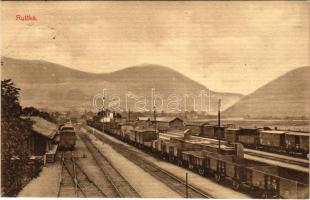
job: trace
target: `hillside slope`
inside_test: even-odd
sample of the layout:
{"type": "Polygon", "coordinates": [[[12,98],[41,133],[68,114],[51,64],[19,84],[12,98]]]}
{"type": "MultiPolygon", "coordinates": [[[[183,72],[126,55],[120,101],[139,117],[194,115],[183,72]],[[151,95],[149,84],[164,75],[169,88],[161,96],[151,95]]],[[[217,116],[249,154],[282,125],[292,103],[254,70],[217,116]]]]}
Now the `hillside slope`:
{"type": "Polygon", "coordinates": [[[238,102],[234,105],[225,110],[223,114],[224,117],[245,117],[258,118],[275,117],[279,118],[292,117],[309,117],[310,78],[310,67],[303,67],[290,71],[260,88],[251,94],[244,97],[238,102]]]}
{"type": "MultiPolygon", "coordinates": [[[[104,89],[107,96],[106,105],[113,108],[129,109],[138,111],[149,110],[151,106],[152,87],[156,93],[160,98],[157,99],[158,110],[171,111],[177,111],[176,107],[185,110],[185,104],[187,110],[205,110],[209,108],[209,102],[210,100],[211,113],[215,111],[217,98],[222,98],[223,108],[226,108],[231,105],[240,100],[243,95],[230,93],[221,93],[210,91],[210,99],[205,95],[202,107],[200,94],[202,90],[208,95],[208,89],[204,86],[169,68],[157,65],[144,65],[131,67],[110,73],[100,74],[89,73],[76,70],[52,63],[43,61],[23,60],[2,57],[2,79],[10,78],[22,89],[21,94],[21,100],[23,105],[32,105],[40,107],[59,110],[71,108],[84,110],[93,108],[93,103],[94,97],[101,95],[104,89]],[[145,97],[147,100],[144,106],[143,100],[145,97]],[[163,101],[163,106],[161,106],[161,98],[163,101]],[[178,98],[177,104],[176,97],[178,98]]],[[[100,99],[96,103],[100,107],[100,99]]]]}

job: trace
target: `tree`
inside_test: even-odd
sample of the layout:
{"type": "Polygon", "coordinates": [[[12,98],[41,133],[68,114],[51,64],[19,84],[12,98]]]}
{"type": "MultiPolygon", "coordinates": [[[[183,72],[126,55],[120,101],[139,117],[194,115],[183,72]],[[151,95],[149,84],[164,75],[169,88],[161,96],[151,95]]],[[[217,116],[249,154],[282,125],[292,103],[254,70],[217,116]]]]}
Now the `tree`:
{"type": "Polygon", "coordinates": [[[48,112],[41,111],[33,107],[24,107],[26,108],[22,109],[22,115],[27,116],[36,116],[41,117],[46,120],[51,122],[56,123],[56,118],[48,113],[48,112]]]}
{"type": "Polygon", "coordinates": [[[10,79],[1,81],[1,102],[2,106],[1,113],[1,177],[1,184],[3,189],[4,195],[8,196],[12,196],[16,195],[21,188],[22,176],[24,174],[25,166],[27,162],[29,156],[25,148],[25,142],[31,133],[32,124],[30,120],[20,118],[21,114],[22,108],[19,103],[19,90],[21,89],[15,87],[14,83],[10,79]]]}
{"type": "Polygon", "coordinates": [[[22,114],[26,116],[39,116],[40,112],[39,110],[33,107],[26,107],[22,110],[22,114]]]}
{"type": "Polygon", "coordinates": [[[9,79],[1,81],[1,107],[2,105],[1,112],[2,118],[8,119],[10,118],[19,117],[22,109],[19,103],[19,94],[20,88],[16,88],[11,80],[12,79],[9,79]]]}

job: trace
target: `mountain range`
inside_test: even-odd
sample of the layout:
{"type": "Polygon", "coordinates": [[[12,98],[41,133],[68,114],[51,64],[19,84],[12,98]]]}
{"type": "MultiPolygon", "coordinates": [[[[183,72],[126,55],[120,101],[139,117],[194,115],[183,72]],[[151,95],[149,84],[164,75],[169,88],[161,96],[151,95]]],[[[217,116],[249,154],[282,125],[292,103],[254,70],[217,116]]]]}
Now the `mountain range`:
{"type": "Polygon", "coordinates": [[[144,65],[129,67],[115,72],[98,74],[79,71],[61,65],[39,60],[25,60],[2,57],[2,79],[6,79],[10,78],[21,90],[20,100],[23,106],[34,106],[41,108],[52,110],[77,109],[77,110],[94,109],[94,99],[96,99],[96,108],[102,108],[102,102],[103,90],[105,90],[105,107],[109,107],[116,110],[120,108],[124,110],[130,109],[134,111],[146,111],[152,109],[152,88],[155,88],[157,110],[162,111],[175,112],[187,110],[207,111],[212,114],[216,112],[218,99],[222,98],[222,110],[239,101],[244,95],[232,93],[224,93],[212,91],[182,74],[167,67],[156,65],[144,65]]]}
{"type": "Polygon", "coordinates": [[[124,69],[109,73],[92,73],[84,72],[60,65],[40,60],[25,60],[2,57],[2,79],[6,79],[10,78],[21,90],[20,100],[23,106],[33,106],[50,110],[85,110],[102,108],[102,103],[103,89],[105,94],[105,106],[117,110],[148,111],[152,110],[152,89],[155,89],[156,99],[157,111],[177,112],[186,110],[207,111],[211,114],[216,114],[218,98],[221,98],[223,114],[221,115],[226,118],[271,118],[302,117],[309,118],[310,76],[310,67],[303,67],[290,71],[274,80],[259,88],[251,94],[244,96],[240,94],[230,93],[224,93],[213,91],[178,72],[166,67],[152,64],[129,67],[124,69]]]}

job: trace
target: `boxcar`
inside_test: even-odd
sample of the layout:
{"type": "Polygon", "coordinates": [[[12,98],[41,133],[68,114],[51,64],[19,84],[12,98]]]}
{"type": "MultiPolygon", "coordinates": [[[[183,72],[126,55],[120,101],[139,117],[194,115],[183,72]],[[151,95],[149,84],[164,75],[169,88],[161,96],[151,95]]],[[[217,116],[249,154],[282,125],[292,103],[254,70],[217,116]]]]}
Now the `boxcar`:
{"type": "Polygon", "coordinates": [[[182,165],[191,169],[191,167],[190,158],[193,151],[183,151],[182,154],[182,159],[181,157],[182,161],[182,165]]]}
{"type": "Polygon", "coordinates": [[[169,141],[170,142],[166,142],[165,149],[164,148],[165,153],[168,158],[169,161],[171,162],[175,162],[177,160],[175,154],[175,149],[179,148],[176,146],[181,145],[175,142],[169,141]]]}
{"type": "Polygon", "coordinates": [[[157,154],[155,155],[158,156],[161,158],[166,158],[166,154],[165,151],[166,147],[166,143],[169,142],[169,138],[164,137],[160,136],[158,139],[154,140],[153,139],[152,146],[152,151],[157,154]]]}
{"type": "Polygon", "coordinates": [[[214,126],[214,138],[217,138],[215,139],[219,138],[223,139],[226,137],[224,135],[225,127],[221,126],[220,127],[218,126],[214,126]]]}
{"type": "Polygon", "coordinates": [[[189,151],[191,152],[187,152],[189,158],[187,159],[190,161],[189,166],[190,169],[198,171],[198,172],[200,175],[204,175],[205,174],[205,170],[207,167],[205,165],[206,161],[207,157],[206,159],[204,152],[206,151],[189,151]]]}
{"type": "Polygon", "coordinates": [[[224,155],[213,152],[206,151],[203,151],[199,152],[194,152],[190,155],[191,159],[189,160],[193,163],[188,164],[194,166],[192,168],[197,170],[199,174],[203,175],[206,173],[213,175],[216,181],[219,182],[224,178],[228,178],[231,179],[235,173],[231,167],[228,163],[228,161],[232,161],[234,155],[224,155]]]}
{"type": "Polygon", "coordinates": [[[237,142],[239,133],[241,132],[241,129],[237,128],[226,128],[224,132],[225,136],[225,140],[228,142],[237,142]]]}
{"type": "Polygon", "coordinates": [[[157,134],[154,129],[136,129],[135,131],[134,129],[135,135],[135,143],[136,143],[141,147],[146,147],[151,148],[152,144],[152,141],[157,139],[157,134]]]}
{"type": "Polygon", "coordinates": [[[202,129],[202,133],[199,135],[202,137],[206,137],[213,138],[215,137],[214,130],[214,126],[212,125],[204,125],[202,129]]]}
{"type": "Polygon", "coordinates": [[[128,138],[130,143],[135,144],[136,142],[136,132],[134,129],[128,132],[128,138]]]}
{"type": "Polygon", "coordinates": [[[201,135],[203,131],[203,127],[204,125],[208,125],[208,123],[206,122],[186,122],[185,124],[185,128],[188,129],[192,130],[191,131],[191,135],[195,135],[197,136],[201,135]]]}
{"type": "Polygon", "coordinates": [[[130,124],[124,124],[123,126],[122,124],[121,130],[121,134],[120,132],[122,140],[128,141],[129,140],[129,136],[130,132],[134,130],[134,126],[130,124]]]}
{"type": "Polygon", "coordinates": [[[308,153],[309,151],[309,133],[295,132],[289,132],[285,133],[285,143],[286,147],[289,152],[301,152],[308,153]]]}
{"type": "Polygon", "coordinates": [[[257,128],[241,128],[240,132],[239,132],[237,140],[245,146],[250,147],[256,147],[259,141],[259,132],[257,128]]]}
{"type": "Polygon", "coordinates": [[[270,197],[291,198],[309,198],[309,191],[307,183],[308,178],[302,182],[296,178],[288,177],[288,173],[281,173],[281,168],[263,163],[261,163],[244,159],[239,159],[234,155],[223,155],[216,153],[203,150],[204,151],[189,151],[183,152],[182,158],[189,169],[196,171],[201,175],[205,175],[209,174],[214,176],[215,180],[219,182],[225,179],[231,181],[233,189],[238,189],[242,187],[250,188],[255,194],[266,198],[270,197]]]}
{"type": "Polygon", "coordinates": [[[285,145],[285,131],[271,130],[261,130],[259,134],[259,138],[260,138],[259,142],[261,146],[276,150],[276,149],[280,149],[284,147],[285,145]]]}
{"type": "Polygon", "coordinates": [[[280,167],[268,165],[269,166],[261,166],[258,165],[254,166],[245,168],[245,172],[247,173],[247,184],[253,188],[262,192],[263,197],[272,197],[292,199],[301,198],[309,198],[309,190],[308,185],[297,180],[292,179],[292,177],[287,178],[287,174],[281,173],[281,169],[280,167]]]}

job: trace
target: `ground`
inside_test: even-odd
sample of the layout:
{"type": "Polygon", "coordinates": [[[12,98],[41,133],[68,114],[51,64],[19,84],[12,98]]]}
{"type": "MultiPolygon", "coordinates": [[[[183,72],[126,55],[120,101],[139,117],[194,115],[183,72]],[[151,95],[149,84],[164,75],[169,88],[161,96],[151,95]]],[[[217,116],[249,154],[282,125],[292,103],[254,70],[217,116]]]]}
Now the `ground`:
{"type": "Polygon", "coordinates": [[[22,190],[18,195],[18,197],[57,197],[58,190],[59,186],[60,176],[61,170],[61,166],[59,162],[55,162],[57,163],[50,163],[43,167],[43,169],[37,178],[34,179],[29,182],[22,190]]]}
{"type": "MultiPolygon", "coordinates": [[[[96,146],[100,148],[100,150],[111,162],[116,168],[125,178],[138,192],[142,197],[149,198],[167,198],[165,197],[174,198],[178,198],[182,197],[167,186],[147,173],[124,157],[113,150],[111,146],[104,144],[93,136],[92,140],[96,146]]],[[[61,167],[60,162],[56,161],[55,163],[47,164],[37,178],[29,182],[18,195],[20,197],[57,197],[59,186],[61,167]]],[[[104,176],[104,175],[80,138],[78,137],[74,154],[76,160],[87,175],[99,186],[104,190],[106,179],[100,178],[104,176]]]]}
{"type": "Polygon", "coordinates": [[[90,135],[91,140],[94,145],[104,154],[119,171],[125,178],[138,192],[142,197],[153,198],[157,197],[158,198],[180,198],[181,196],[175,192],[158,180],[152,176],[147,173],[139,167],[134,164],[126,158],[118,153],[109,145],[102,142],[92,135],[90,135]]]}

